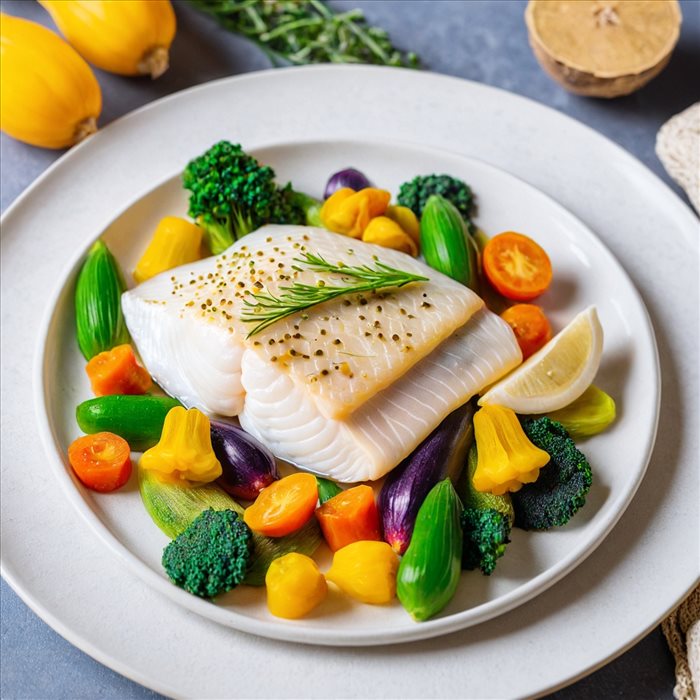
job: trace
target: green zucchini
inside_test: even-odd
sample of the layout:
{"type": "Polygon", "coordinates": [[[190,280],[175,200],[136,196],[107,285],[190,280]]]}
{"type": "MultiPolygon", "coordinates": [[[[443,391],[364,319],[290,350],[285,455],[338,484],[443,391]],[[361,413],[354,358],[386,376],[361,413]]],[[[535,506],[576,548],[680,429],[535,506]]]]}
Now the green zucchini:
{"type": "Polygon", "coordinates": [[[317,476],[316,479],[318,488],[319,502],[322,504],[339,494],[344,490],[334,481],[323,478],[317,476]]]}
{"type": "Polygon", "coordinates": [[[75,295],[76,331],[79,348],[87,361],[101,352],[109,350],[118,345],[129,342],[129,337],[121,309],[121,296],[125,289],[124,279],[116,261],[105,244],[99,239],[91,248],[78,276],[75,295]]]}
{"type": "MultiPolygon", "coordinates": [[[[157,526],[167,535],[173,539],[183,532],[201,512],[209,508],[216,510],[230,509],[242,516],[244,512],[244,508],[215,484],[191,485],[162,480],[156,473],[139,468],[138,473],[139,490],[146,509],[157,526]]],[[[252,563],[243,583],[252,586],[263,586],[266,572],[273,560],[291,552],[296,552],[310,556],[315,552],[322,540],[321,531],[314,516],[301,529],[287,536],[278,538],[270,538],[253,532],[254,551],[252,563]]]]}
{"type": "Polygon", "coordinates": [[[181,405],[178,400],[165,396],[131,395],[109,395],[85,401],[77,406],[76,413],[77,422],[81,430],[88,434],[106,431],[114,433],[125,439],[133,451],[143,451],[158,443],[166,416],[171,409],[181,405]]]}
{"type": "Polygon", "coordinates": [[[478,287],[478,248],[469,234],[465,223],[458,209],[447,199],[439,195],[431,195],[428,199],[422,213],[420,224],[420,238],[421,250],[427,264],[446,275],[476,291],[478,287]]]}
{"type": "Polygon", "coordinates": [[[462,531],[460,522],[461,502],[449,478],[434,485],[419,509],[410,543],[401,561],[397,575],[397,595],[402,604],[416,621],[426,620],[441,611],[453,597],[460,580],[462,549],[462,531]]]}

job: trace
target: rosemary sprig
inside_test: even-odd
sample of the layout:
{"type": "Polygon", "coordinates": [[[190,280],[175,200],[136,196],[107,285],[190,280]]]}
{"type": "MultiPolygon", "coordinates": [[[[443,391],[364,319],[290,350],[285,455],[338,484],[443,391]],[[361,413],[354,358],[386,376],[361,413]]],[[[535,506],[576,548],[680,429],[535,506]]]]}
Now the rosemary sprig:
{"type": "MultiPolygon", "coordinates": [[[[246,337],[249,338],[282,319],[344,295],[398,288],[414,282],[427,281],[427,277],[395,269],[378,261],[372,266],[348,266],[342,263],[334,264],[328,262],[322,256],[306,252],[303,257],[293,260],[304,265],[309,269],[315,271],[341,275],[343,279],[353,278],[360,281],[354,284],[339,285],[330,285],[321,280],[315,285],[311,285],[295,282],[290,286],[282,286],[278,296],[269,293],[249,294],[249,298],[243,302],[247,308],[241,316],[241,321],[256,324],[246,337]]],[[[302,267],[292,266],[294,270],[303,271],[302,267]]]]}
{"type": "Polygon", "coordinates": [[[312,63],[361,63],[418,68],[419,60],[415,53],[402,51],[394,47],[386,31],[380,28],[368,25],[361,10],[356,9],[336,14],[319,0],[191,0],[191,4],[216,18],[220,24],[230,31],[243,35],[257,44],[268,56],[274,65],[285,63],[300,65],[312,63]]]}

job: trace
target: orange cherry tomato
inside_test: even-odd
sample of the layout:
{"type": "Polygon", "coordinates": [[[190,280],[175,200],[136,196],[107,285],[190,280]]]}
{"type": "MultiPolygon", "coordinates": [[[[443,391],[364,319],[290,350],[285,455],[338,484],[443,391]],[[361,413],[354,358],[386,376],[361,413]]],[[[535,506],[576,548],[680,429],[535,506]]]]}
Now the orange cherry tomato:
{"type": "Polygon", "coordinates": [[[313,475],[299,472],[274,482],[262,490],[255,502],[244,512],[244,521],[252,530],[271,537],[282,537],[299,529],[312,517],[318,498],[317,480],[313,475]]]}
{"type": "Polygon", "coordinates": [[[380,540],[378,511],[375,502],[373,489],[366,485],[360,485],[344,491],[330,499],[316,510],[316,515],[325,538],[330,548],[334,552],[353,542],[365,540],[380,540]]]}
{"type": "Polygon", "coordinates": [[[501,316],[512,328],[525,360],[544,346],[552,337],[552,331],[548,320],[541,308],[531,304],[517,304],[505,310],[501,316]]]}
{"type": "Polygon", "coordinates": [[[127,442],[121,437],[109,432],[102,432],[84,436],[74,441],[68,448],[68,455],[71,466],[82,483],[87,487],[99,492],[108,492],[118,489],[128,481],[132,471],[132,464],[130,456],[130,448],[127,442]]]}
{"type": "Polygon", "coordinates": [[[504,232],[490,239],[483,250],[482,263],[484,273],[490,283],[501,295],[516,301],[529,301],[540,295],[549,287],[552,277],[551,263],[546,253],[535,241],[524,235],[513,232],[504,232]]]}
{"type": "Polygon", "coordinates": [[[91,382],[92,389],[96,396],[101,396],[117,394],[144,394],[152,387],[152,380],[146,369],[138,365],[132,347],[128,344],[123,344],[93,357],[86,365],[86,371],[91,382]]]}

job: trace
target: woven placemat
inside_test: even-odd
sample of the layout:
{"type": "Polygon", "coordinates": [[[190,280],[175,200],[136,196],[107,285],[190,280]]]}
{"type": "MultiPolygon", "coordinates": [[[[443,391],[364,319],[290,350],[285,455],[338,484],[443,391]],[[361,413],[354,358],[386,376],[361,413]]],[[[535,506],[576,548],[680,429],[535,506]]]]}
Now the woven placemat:
{"type": "Polygon", "coordinates": [[[700,689],[700,585],[662,622],[662,629],[675,660],[676,684],[674,690],[674,695],[677,700],[697,700],[700,689]]]}
{"type": "Polygon", "coordinates": [[[656,153],[669,174],[686,192],[696,211],[700,214],[700,101],[673,117],[662,126],[657,135],[656,144],[656,153]]]}

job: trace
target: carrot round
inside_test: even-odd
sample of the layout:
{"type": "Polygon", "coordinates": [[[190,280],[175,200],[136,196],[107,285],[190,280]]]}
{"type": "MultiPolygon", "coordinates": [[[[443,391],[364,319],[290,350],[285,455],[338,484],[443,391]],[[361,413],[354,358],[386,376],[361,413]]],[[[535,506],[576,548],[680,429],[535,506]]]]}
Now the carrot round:
{"type": "Polygon", "coordinates": [[[317,480],[313,475],[299,472],[274,482],[261,491],[257,499],[244,513],[244,521],[253,531],[272,537],[282,537],[299,529],[312,517],[318,498],[317,480]]]}
{"type": "Polygon", "coordinates": [[[499,293],[509,299],[517,301],[529,301],[540,295],[549,287],[552,277],[551,263],[546,253],[535,241],[524,235],[513,232],[504,232],[490,239],[484,249],[482,257],[483,272],[490,283],[499,293]]]}
{"type": "Polygon", "coordinates": [[[146,369],[138,365],[132,347],[128,344],[123,344],[101,353],[92,358],[87,364],[86,369],[95,396],[102,396],[119,394],[124,395],[136,395],[145,393],[152,387],[152,380],[146,369]]]}
{"type": "Polygon", "coordinates": [[[540,307],[530,304],[517,304],[505,310],[501,316],[512,328],[525,360],[544,346],[552,337],[552,331],[549,321],[540,307]]]}
{"type": "Polygon", "coordinates": [[[106,432],[102,432],[77,438],[68,448],[68,455],[69,461],[74,471],[82,483],[87,487],[99,492],[108,492],[118,489],[128,481],[132,471],[132,464],[130,456],[130,447],[124,439],[112,433],[106,432]]]}
{"type": "Polygon", "coordinates": [[[375,502],[373,489],[366,485],[360,485],[344,491],[326,502],[316,510],[316,515],[325,538],[330,548],[334,552],[354,542],[369,540],[380,540],[378,511],[375,502]]]}

